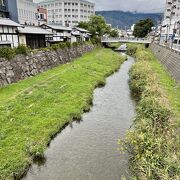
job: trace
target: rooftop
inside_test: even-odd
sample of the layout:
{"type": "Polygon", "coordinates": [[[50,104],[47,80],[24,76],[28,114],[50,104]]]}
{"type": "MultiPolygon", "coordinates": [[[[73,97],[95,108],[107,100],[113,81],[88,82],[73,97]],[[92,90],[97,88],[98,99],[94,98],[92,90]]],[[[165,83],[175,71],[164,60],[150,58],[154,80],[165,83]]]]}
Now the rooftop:
{"type": "Polygon", "coordinates": [[[8,26],[21,27],[21,25],[13,21],[8,18],[0,18],[0,25],[8,26]]]}
{"type": "Polygon", "coordinates": [[[81,32],[90,32],[87,30],[82,28],[76,27],[73,28],[81,32]]]}
{"type": "Polygon", "coordinates": [[[53,29],[58,30],[62,30],[71,31],[72,29],[73,28],[69,27],[58,25],[45,25],[53,29]]]}
{"type": "Polygon", "coordinates": [[[23,27],[19,27],[18,29],[19,33],[24,34],[36,34],[51,35],[52,34],[53,36],[53,33],[40,27],[30,26],[27,26],[23,27]]]}
{"type": "MultiPolygon", "coordinates": [[[[44,3],[55,2],[56,1],[67,2],[68,1],[69,3],[69,0],[44,0],[40,2],[39,3],[39,4],[44,3]]],[[[96,4],[92,2],[87,0],[71,0],[72,3],[73,1],[76,2],[85,2],[94,4],[96,4]]]]}

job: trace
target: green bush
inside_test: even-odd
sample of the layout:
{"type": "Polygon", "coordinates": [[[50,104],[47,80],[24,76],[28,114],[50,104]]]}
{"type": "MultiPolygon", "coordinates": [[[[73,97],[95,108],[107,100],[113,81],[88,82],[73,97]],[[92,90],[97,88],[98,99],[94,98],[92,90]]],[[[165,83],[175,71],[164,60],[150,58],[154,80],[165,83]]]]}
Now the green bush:
{"type": "Polygon", "coordinates": [[[60,49],[67,48],[67,44],[64,42],[62,42],[58,44],[60,49]]]}
{"type": "Polygon", "coordinates": [[[15,57],[16,54],[15,49],[8,47],[4,47],[6,48],[0,48],[0,57],[5,58],[9,60],[15,57]]]}
{"type": "Polygon", "coordinates": [[[91,38],[91,41],[93,45],[97,45],[101,44],[101,39],[98,37],[95,37],[91,38]]]}
{"type": "Polygon", "coordinates": [[[66,42],[66,47],[70,48],[71,46],[71,42],[66,42]]]}
{"type": "Polygon", "coordinates": [[[80,45],[79,44],[78,42],[73,42],[72,45],[72,47],[76,47],[80,45]]]}
{"type": "Polygon", "coordinates": [[[59,49],[59,44],[52,44],[51,47],[54,51],[55,50],[59,49]]]}
{"type": "Polygon", "coordinates": [[[27,55],[30,50],[31,49],[24,45],[20,45],[16,48],[15,49],[16,54],[23,54],[27,55]]]}
{"type": "MultiPolygon", "coordinates": [[[[151,56],[149,52],[141,47],[137,47],[136,52],[136,64],[132,68],[130,72],[130,86],[133,93],[138,99],[137,104],[137,114],[134,121],[133,128],[127,134],[126,139],[120,142],[121,146],[126,149],[130,153],[131,157],[131,166],[132,171],[137,178],[138,179],[152,179],[156,180],[173,179],[178,179],[180,172],[178,157],[178,141],[172,121],[173,115],[171,109],[169,105],[169,101],[166,96],[164,92],[159,84],[158,79],[152,68],[150,67],[149,63],[151,60],[151,56]]],[[[134,50],[130,51],[134,53],[134,50]]]]}

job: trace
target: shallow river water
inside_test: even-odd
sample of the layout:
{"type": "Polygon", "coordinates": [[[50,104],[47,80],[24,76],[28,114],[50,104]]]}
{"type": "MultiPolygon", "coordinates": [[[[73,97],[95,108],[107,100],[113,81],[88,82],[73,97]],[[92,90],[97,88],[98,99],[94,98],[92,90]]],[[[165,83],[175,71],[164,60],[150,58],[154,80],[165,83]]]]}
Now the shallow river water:
{"type": "Polygon", "coordinates": [[[130,127],[135,114],[135,104],[131,97],[128,83],[129,77],[128,73],[131,67],[134,62],[134,58],[128,57],[128,60],[123,63],[119,71],[108,77],[106,86],[102,88],[97,88],[94,92],[93,106],[90,112],[83,114],[81,122],[74,122],[65,128],[51,143],[45,153],[46,161],[40,164],[33,164],[26,176],[22,179],[27,180],[120,180],[122,176],[126,176],[128,178],[128,155],[121,155],[119,151],[118,139],[124,136],[126,132],[130,127]]]}

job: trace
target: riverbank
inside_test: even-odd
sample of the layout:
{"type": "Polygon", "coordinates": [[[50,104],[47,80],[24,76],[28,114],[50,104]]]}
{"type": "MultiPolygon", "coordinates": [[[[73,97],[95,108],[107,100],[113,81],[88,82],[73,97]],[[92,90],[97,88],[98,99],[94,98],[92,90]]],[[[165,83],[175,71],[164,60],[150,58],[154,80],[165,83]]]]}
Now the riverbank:
{"type": "Polygon", "coordinates": [[[123,63],[118,71],[114,73],[106,79],[106,85],[100,88],[96,88],[93,92],[93,105],[91,108],[90,112],[83,113],[81,121],[71,123],[58,134],[51,142],[44,154],[45,158],[42,164],[33,163],[28,172],[22,179],[23,180],[77,180],[120,180],[124,175],[128,178],[130,174],[128,166],[128,154],[119,154],[119,146],[116,141],[120,137],[124,137],[127,131],[131,125],[135,115],[135,103],[131,96],[128,82],[129,80],[129,75],[128,73],[131,67],[134,63],[134,59],[127,56],[127,60],[123,63]]]}
{"type": "MultiPolygon", "coordinates": [[[[165,69],[148,49],[146,49],[141,46],[134,46],[134,50],[136,59],[136,63],[130,71],[130,86],[133,94],[137,101],[137,115],[134,121],[133,128],[127,134],[126,140],[124,142],[124,148],[130,152],[131,156],[130,162],[132,171],[135,176],[140,179],[178,179],[180,174],[179,153],[180,146],[179,137],[179,132],[180,102],[180,87],[171,77],[165,69]]],[[[131,47],[133,49],[132,44],[131,47]]]]}
{"type": "Polygon", "coordinates": [[[45,149],[51,140],[66,124],[75,119],[80,119],[82,113],[89,110],[92,102],[92,94],[94,89],[99,85],[105,85],[105,78],[117,70],[124,61],[125,58],[116,53],[112,52],[111,50],[99,48],[68,64],[63,65],[31,78],[19,82],[0,89],[0,117],[1,123],[0,140],[0,179],[11,179],[16,178],[24,172],[32,162],[32,159],[40,158],[43,157],[45,149]]]}

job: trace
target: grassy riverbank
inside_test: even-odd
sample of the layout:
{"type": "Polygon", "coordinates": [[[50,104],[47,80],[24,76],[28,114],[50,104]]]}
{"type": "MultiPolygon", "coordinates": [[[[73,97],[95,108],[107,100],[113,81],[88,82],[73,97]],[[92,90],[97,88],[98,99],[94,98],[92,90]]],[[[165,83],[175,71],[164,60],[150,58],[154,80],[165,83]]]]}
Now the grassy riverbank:
{"type": "Polygon", "coordinates": [[[11,179],[23,173],[28,166],[32,161],[33,158],[42,157],[45,150],[52,137],[67,123],[75,119],[79,119],[83,112],[89,110],[92,100],[92,96],[94,88],[105,83],[105,78],[119,68],[125,58],[116,53],[115,53],[110,50],[99,48],[87,54],[73,62],[53,69],[39,75],[19,82],[0,89],[0,125],[1,123],[0,132],[0,179],[11,179]]]}
{"type": "Polygon", "coordinates": [[[180,147],[179,134],[180,100],[180,86],[172,79],[168,73],[148,49],[144,49],[141,45],[137,47],[133,47],[136,49],[136,62],[130,72],[130,85],[133,94],[137,100],[137,115],[134,122],[133,129],[128,132],[124,144],[126,149],[130,151],[132,170],[135,176],[141,179],[155,179],[159,180],[170,179],[178,179],[180,174],[180,165],[179,160],[180,156],[179,151],[180,147]]]}

